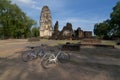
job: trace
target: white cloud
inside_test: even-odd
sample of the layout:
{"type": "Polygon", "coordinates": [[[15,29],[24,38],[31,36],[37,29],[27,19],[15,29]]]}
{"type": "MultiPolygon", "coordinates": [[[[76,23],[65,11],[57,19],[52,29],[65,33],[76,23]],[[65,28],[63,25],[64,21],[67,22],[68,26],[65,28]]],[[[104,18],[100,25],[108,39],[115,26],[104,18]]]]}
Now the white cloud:
{"type": "Polygon", "coordinates": [[[18,3],[30,5],[32,4],[34,4],[37,3],[33,0],[11,0],[14,2],[20,4],[18,3]]]}
{"type": "Polygon", "coordinates": [[[41,10],[42,8],[43,7],[39,7],[35,5],[32,5],[32,9],[33,8],[37,10],[41,10]]]}
{"type": "Polygon", "coordinates": [[[12,0],[12,2],[17,4],[21,7],[27,7],[32,8],[37,10],[41,10],[41,7],[37,6],[37,1],[33,0],[12,0]]]}
{"type": "MultiPolygon", "coordinates": [[[[80,11],[78,10],[80,9],[76,10],[79,12],[74,12],[76,11],[71,9],[73,8],[71,7],[72,8],[68,8],[69,5],[68,0],[12,0],[13,3],[15,3],[22,8],[22,10],[26,12],[26,14],[37,21],[39,27],[39,20],[40,12],[42,8],[44,5],[48,5],[51,11],[53,20],[53,26],[55,23],[57,19],[59,22],[59,28],[62,29],[66,24],[68,22],[72,23],[73,27],[73,29],[76,29],[77,27],[81,27],[81,29],[86,30],[90,30],[92,31],[94,27],[95,22],[96,23],[103,22],[101,21],[108,19],[105,17],[101,16],[97,14],[94,14],[94,16],[92,12],[92,14],[85,11],[86,10],[80,11]],[[86,14],[88,15],[85,15],[86,14]]],[[[69,3],[73,5],[70,6],[76,6],[71,3],[69,3]]]]}

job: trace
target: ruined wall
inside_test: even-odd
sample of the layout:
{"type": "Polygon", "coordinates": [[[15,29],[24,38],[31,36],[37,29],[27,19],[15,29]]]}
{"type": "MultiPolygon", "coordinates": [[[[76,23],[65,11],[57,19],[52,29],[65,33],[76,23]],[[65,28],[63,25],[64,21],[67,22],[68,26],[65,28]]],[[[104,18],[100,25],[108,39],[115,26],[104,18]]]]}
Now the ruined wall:
{"type": "Polygon", "coordinates": [[[84,31],[84,38],[91,38],[92,36],[92,31],[84,31]]]}

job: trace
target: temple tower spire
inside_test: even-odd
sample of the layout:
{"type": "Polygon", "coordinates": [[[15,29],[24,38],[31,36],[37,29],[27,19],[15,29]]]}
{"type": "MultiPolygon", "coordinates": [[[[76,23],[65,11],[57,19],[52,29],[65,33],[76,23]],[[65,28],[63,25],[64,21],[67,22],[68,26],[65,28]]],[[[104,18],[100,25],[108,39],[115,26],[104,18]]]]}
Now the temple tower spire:
{"type": "Polygon", "coordinates": [[[40,17],[40,37],[44,38],[48,38],[52,36],[52,30],[53,32],[52,23],[52,19],[49,7],[47,6],[43,6],[40,17]]]}

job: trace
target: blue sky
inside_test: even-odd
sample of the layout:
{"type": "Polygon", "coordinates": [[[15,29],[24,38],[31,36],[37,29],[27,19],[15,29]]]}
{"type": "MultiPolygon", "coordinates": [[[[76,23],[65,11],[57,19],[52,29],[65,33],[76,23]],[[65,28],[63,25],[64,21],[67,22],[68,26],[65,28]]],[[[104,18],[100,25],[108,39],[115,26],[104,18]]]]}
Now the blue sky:
{"type": "Polygon", "coordinates": [[[76,28],[81,27],[81,29],[87,31],[85,30],[92,31],[93,31],[94,25],[96,23],[98,23],[110,18],[110,13],[112,12],[112,8],[115,6],[118,1],[120,1],[120,0],[11,0],[12,2],[17,4],[29,17],[37,21],[37,25],[40,26],[39,22],[40,18],[40,14],[42,7],[46,5],[49,6],[51,12],[52,18],[52,20],[53,26],[58,19],[59,23],[59,29],[61,30],[66,24],[68,22],[72,23],[73,27],[73,29],[78,29],[76,28]]]}

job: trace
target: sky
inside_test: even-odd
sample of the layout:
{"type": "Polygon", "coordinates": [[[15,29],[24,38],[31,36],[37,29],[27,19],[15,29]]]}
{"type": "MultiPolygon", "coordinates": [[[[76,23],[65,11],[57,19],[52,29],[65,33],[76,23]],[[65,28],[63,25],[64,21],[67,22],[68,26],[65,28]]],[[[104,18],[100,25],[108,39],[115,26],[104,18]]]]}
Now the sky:
{"type": "Polygon", "coordinates": [[[120,0],[11,0],[13,4],[14,3],[17,4],[22,10],[22,11],[26,13],[26,15],[35,20],[36,20],[37,24],[37,26],[40,26],[39,21],[40,23],[40,15],[42,7],[46,5],[48,6],[51,12],[52,20],[53,27],[55,23],[57,20],[59,23],[59,30],[60,30],[65,26],[67,22],[72,23],[73,29],[77,29],[79,26],[82,30],[87,31],[93,31],[94,27],[94,24],[97,23],[104,22],[102,21],[106,20],[110,18],[110,13],[112,12],[112,8],[115,6],[118,1],[120,1],[120,0]]]}

